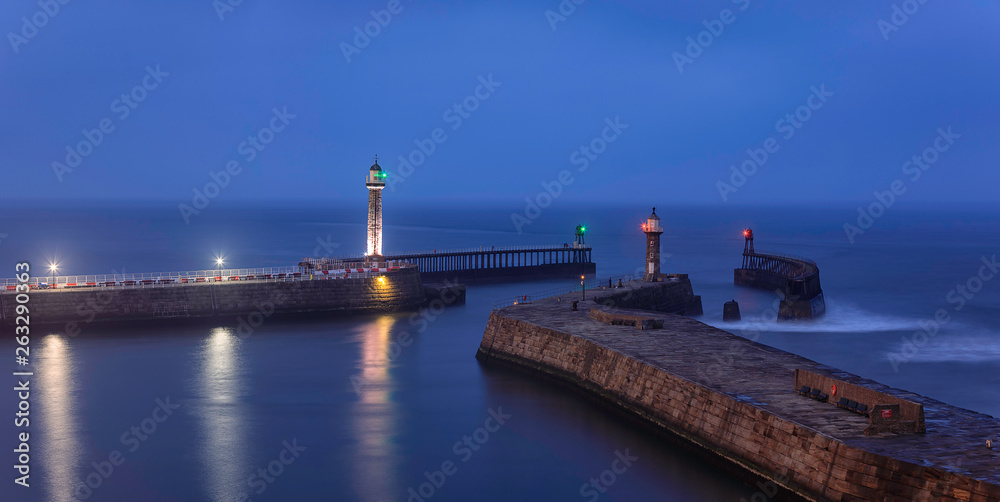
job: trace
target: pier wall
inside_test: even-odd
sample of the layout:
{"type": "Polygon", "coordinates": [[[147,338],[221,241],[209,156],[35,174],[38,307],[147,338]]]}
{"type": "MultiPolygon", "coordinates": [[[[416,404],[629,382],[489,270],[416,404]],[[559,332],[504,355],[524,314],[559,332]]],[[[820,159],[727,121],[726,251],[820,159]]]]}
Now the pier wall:
{"type": "MultiPolygon", "coordinates": [[[[221,316],[247,315],[258,312],[268,316],[278,314],[323,313],[388,312],[415,308],[427,301],[419,272],[414,268],[405,268],[385,275],[384,285],[377,278],[277,281],[250,281],[186,284],[147,288],[135,287],[87,288],[31,292],[29,306],[32,324],[47,324],[144,321],[164,319],[203,318],[221,316]]],[[[0,297],[0,324],[10,325],[15,322],[15,294],[3,293],[0,297]]]]}
{"type": "Polygon", "coordinates": [[[818,271],[813,275],[801,280],[792,280],[780,273],[768,270],[748,269],[734,269],[734,284],[740,286],[751,287],[780,293],[784,296],[779,305],[778,320],[805,320],[819,318],[825,314],[825,300],[819,285],[818,271]]]}
{"type": "Polygon", "coordinates": [[[623,288],[613,288],[594,292],[594,301],[601,305],[612,307],[627,308],[668,313],[691,316],[697,316],[703,313],[700,295],[694,295],[692,286],[687,274],[672,274],[663,276],[663,282],[656,282],[644,283],[644,287],[637,288],[630,284],[623,288]]]}
{"type": "Polygon", "coordinates": [[[898,405],[900,412],[898,419],[909,425],[910,432],[920,433],[926,431],[925,418],[923,405],[909,400],[899,398],[889,394],[803,369],[796,369],[793,389],[797,390],[803,386],[820,389],[826,393],[830,393],[830,401],[834,402],[842,397],[862,403],[898,405]],[[837,395],[833,395],[831,390],[835,385],[837,389],[837,395]]]}
{"type": "MultiPolygon", "coordinates": [[[[951,500],[984,501],[1000,499],[1000,485],[897,459],[848,444],[816,430],[785,419],[761,406],[753,404],[607,347],[590,339],[522,320],[504,313],[534,306],[520,306],[492,311],[476,358],[489,363],[499,362],[539,372],[571,384],[603,400],[611,406],[635,415],[692,443],[723,464],[734,465],[768,479],[807,500],[853,501],[858,500],[951,500]]],[[[629,333],[645,333],[669,341],[662,350],[676,350],[674,336],[669,327],[664,330],[642,331],[631,329],[629,333]]],[[[786,385],[793,382],[790,371],[786,385]]]]}

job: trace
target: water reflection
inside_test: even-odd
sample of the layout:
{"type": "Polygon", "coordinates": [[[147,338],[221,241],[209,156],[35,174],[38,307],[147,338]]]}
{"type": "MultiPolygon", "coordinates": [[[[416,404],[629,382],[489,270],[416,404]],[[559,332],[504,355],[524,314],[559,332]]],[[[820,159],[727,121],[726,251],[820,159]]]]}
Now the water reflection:
{"type": "Polygon", "coordinates": [[[382,316],[362,327],[360,371],[353,383],[359,395],[359,399],[352,414],[357,447],[352,478],[355,492],[362,500],[391,500],[399,497],[393,491],[396,485],[394,477],[397,470],[395,464],[397,448],[393,441],[397,425],[395,419],[398,410],[390,395],[395,386],[389,371],[392,357],[391,327],[396,320],[390,316],[382,316]]]}
{"type": "Polygon", "coordinates": [[[32,388],[38,387],[40,400],[38,414],[32,413],[29,418],[38,417],[40,424],[39,430],[46,431],[41,436],[42,441],[41,450],[44,454],[38,456],[42,465],[43,479],[50,500],[58,502],[75,500],[72,490],[81,482],[76,470],[80,453],[77,411],[73,397],[75,393],[75,369],[70,344],[59,335],[48,335],[42,339],[38,369],[35,376],[37,383],[32,382],[32,388]]]}
{"type": "Polygon", "coordinates": [[[247,458],[246,446],[248,441],[248,434],[244,407],[239,400],[245,385],[240,355],[241,340],[230,329],[216,328],[200,347],[200,369],[195,385],[195,393],[201,395],[201,403],[198,409],[203,438],[201,458],[207,478],[206,489],[213,501],[237,501],[247,490],[247,472],[242,461],[247,458]]]}

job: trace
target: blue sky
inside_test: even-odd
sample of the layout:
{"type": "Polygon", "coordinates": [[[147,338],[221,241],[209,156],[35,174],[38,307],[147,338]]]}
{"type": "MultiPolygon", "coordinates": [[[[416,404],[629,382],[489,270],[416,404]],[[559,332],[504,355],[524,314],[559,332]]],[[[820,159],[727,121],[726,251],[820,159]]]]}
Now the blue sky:
{"type": "Polygon", "coordinates": [[[233,160],[240,164],[216,197],[221,200],[306,199],[350,202],[366,200],[363,179],[375,153],[396,184],[387,196],[402,201],[492,200],[515,208],[568,174],[559,185],[561,201],[627,200],[639,190],[661,191],[677,204],[864,203],[899,179],[907,184],[907,202],[993,201],[998,181],[1000,89],[1000,4],[984,1],[759,2],[754,0],[697,2],[586,1],[558,20],[559,2],[346,2],[245,0],[220,16],[211,0],[151,4],[146,2],[71,1],[50,17],[37,1],[16,0],[0,5],[0,146],[5,198],[143,199],[186,204],[233,160]],[[903,172],[904,162],[932,147],[941,127],[961,135],[916,182],[903,172]],[[112,128],[72,172],[56,168],[102,121],[112,128]],[[831,93],[787,139],[777,121],[808,104],[814,87],[831,93]],[[769,137],[778,148],[737,187],[730,168],[748,160],[747,149],[762,149],[769,137]],[[707,26],[722,30],[679,72],[675,59],[707,26]],[[120,96],[133,91],[159,65],[159,80],[124,118],[120,96]],[[399,157],[413,156],[421,144],[434,151],[401,175],[399,157]],[[345,58],[345,48],[367,24],[375,36],[345,58]],[[897,5],[919,8],[883,36],[897,5]],[[258,151],[246,142],[251,134],[271,141],[258,151]],[[580,147],[604,147],[582,165],[580,147]],[[377,26],[372,12],[397,10],[377,26]],[[23,16],[38,32],[17,42],[25,31],[23,16]],[[720,182],[737,189],[721,197],[720,182]],[[609,121],[625,125],[606,132],[609,121]],[[259,132],[275,124],[281,131],[259,132]]]}

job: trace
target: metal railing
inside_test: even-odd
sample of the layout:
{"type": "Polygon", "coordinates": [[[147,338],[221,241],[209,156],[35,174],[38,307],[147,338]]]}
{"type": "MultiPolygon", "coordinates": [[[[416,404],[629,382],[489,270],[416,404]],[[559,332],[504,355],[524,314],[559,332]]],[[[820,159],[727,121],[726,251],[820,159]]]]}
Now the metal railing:
{"type": "MultiPolygon", "coordinates": [[[[384,255],[387,257],[397,259],[401,257],[424,256],[489,252],[547,251],[566,250],[590,250],[591,246],[574,247],[572,243],[567,246],[563,245],[512,246],[484,246],[465,248],[433,250],[427,250],[404,252],[396,252],[384,255]]],[[[357,255],[342,255],[335,257],[317,258],[314,260],[329,260],[338,261],[363,259],[357,255]]]]}
{"type": "Polygon", "coordinates": [[[581,250],[591,248],[589,246],[575,247],[571,244],[567,246],[561,245],[514,246],[483,246],[471,248],[448,249],[436,250],[426,250],[409,252],[393,253],[387,256],[393,257],[408,256],[417,256],[441,254],[457,254],[487,252],[504,252],[537,251],[570,250],[578,249],[581,250]]]}
{"type": "Polygon", "coordinates": [[[798,256],[765,252],[761,251],[746,255],[746,257],[763,259],[765,264],[769,261],[782,262],[788,265],[789,270],[784,272],[780,272],[776,269],[771,271],[767,267],[753,266],[748,266],[747,269],[760,270],[765,270],[778,273],[781,273],[790,279],[799,279],[818,274],[818,266],[813,260],[798,256]]]}
{"type": "MultiPolygon", "coordinates": [[[[579,285],[559,287],[548,290],[495,301],[493,306],[493,310],[523,304],[528,304],[534,301],[552,297],[574,293],[580,293],[584,287],[589,290],[594,289],[604,284],[607,279],[599,278],[594,278],[584,282],[583,286],[579,285]]],[[[617,276],[610,277],[610,281],[614,287],[620,279],[622,283],[634,280],[638,274],[625,274],[617,276]]]]}
{"type": "MultiPolygon", "coordinates": [[[[27,283],[31,290],[41,290],[89,288],[139,288],[172,287],[193,284],[220,283],[233,283],[250,281],[263,282],[277,282],[368,278],[392,272],[396,269],[387,266],[375,268],[368,264],[350,264],[363,266],[323,271],[304,271],[299,267],[282,267],[221,269],[178,272],[116,274],[79,275],[69,276],[34,276],[27,283]]],[[[14,292],[21,283],[16,278],[0,279],[0,292],[14,292]]],[[[398,268],[412,267],[412,265],[401,263],[398,268]]]]}
{"type": "Polygon", "coordinates": [[[379,269],[384,269],[408,267],[413,265],[408,262],[400,260],[394,260],[378,262],[354,261],[345,261],[340,259],[326,258],[317,258],[315,259],[306,257],[298,266],[322,270],[340,269],[338,270],[379,269]]]}
{"type": "Polygon", "coordinates": [[[753,254],[760,255],[765,255],[767,256],[803,262],[816,268],[818,268],[818,266],[814,260],[800,256],[788,254],[773,253],[765,251],[758,251],[753,254]]]}

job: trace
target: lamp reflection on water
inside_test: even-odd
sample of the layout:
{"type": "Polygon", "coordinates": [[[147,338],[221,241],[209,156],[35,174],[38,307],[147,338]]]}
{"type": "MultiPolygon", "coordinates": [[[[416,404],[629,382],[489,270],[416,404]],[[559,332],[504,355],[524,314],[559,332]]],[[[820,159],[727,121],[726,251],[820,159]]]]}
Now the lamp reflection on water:
{"type": "Polygon", "coordinates": [[[395,464],[398,457],[393,439],[396,432],[395,418],[398,411],[390,395],[395,386],[389,371],[392,357],[391,328],[396,321],[392,316],[381,316],[363,327],[361,344],[360,381],[354,384],[360,397],[354,412],[354,429],[357,440],[357,451],[353,474],[354,490],[365,500],[389,500],[397,498],[399,494],[392,492],[396,484],[391,477],[397,470],[395,464]]]}
{"type": "Polygon", "coordinates": [[[201,458],[207,477],[206,488],[213,500],[235,500],[246,490],[246,481],[249,473],[245,464],[247,457],[246,447],[248,436],[243,406],[239,400],[244,387],[240,350],[241,339],[235,335],[231,329],[215,328],[201,346],[199,355],[200,369],[195,385],[195,393],[201,396],[197,413],[201,422],[203,439],[201,458]]]}
{"type": "Polygon", "coordinates": [[[38,417],[41,426],[39,430],[46,431],[41,436],[40,452],[37,456],[42,464],[43,481],[48,492],[48,499],[55,502],[74,501],[73,491],[81,481],[77,471],[79,453],[79,447],[77,410],[74,400],[76,375],[69,343],[58,335],[49,335],[42,338],[41,351],[35,361],[37,365],[36,376],[39,400],[39,414],[31,413],[31,417],[38,417]]]}

